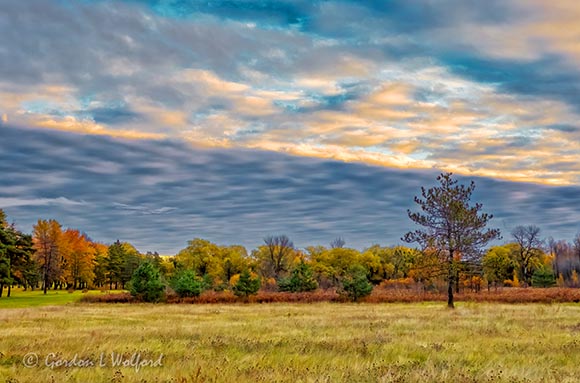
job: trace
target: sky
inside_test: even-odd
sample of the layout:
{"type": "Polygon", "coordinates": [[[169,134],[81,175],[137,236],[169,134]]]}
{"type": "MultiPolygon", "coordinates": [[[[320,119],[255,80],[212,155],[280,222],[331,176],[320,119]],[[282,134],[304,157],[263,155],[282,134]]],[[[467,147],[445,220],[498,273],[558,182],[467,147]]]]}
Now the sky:
{"type": "Polygon", "coordinates": [[[55,218],[64,225],[85,231],[94,240],[109,242],[119,239],[133,243],[140,250],[173,254],[197,236],[223,244],[239,243],[253,249],[268,234],[288,234],[298,247],[327,243],[341,235],[349,246],[363,248],[375,243],[398,244],[405,231],[413,228],[405,214],[422,186],[432,186],[439,171],[453,171],[463,181],[476,180],[476,195],[508,241],[511,228],[523,224],[537,224],[545,236],[570,240],[580,229],[580,5],[575,0],[506,0],[328,1],[42,0],[2,0],[0,6],[0,207],[26,232],[37,219],[55,218]]]}

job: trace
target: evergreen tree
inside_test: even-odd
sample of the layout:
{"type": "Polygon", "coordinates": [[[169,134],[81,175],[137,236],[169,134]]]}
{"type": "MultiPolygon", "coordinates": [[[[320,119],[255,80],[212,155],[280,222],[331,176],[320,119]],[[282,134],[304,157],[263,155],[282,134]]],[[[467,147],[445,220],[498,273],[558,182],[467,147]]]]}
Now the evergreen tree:
{"type": "Polygon", "coordinates": [[[318,287],[318,283],[314,277],[313,272],[310,266],[302,260],[293,270],[290,277],[285,279],[280,280],[279,287],[281,291],[298,292],[303,292],[316,290],[318,287]]]}
{"type": "Polygon", "coordinates": [[[534,272],[532,276],[531,282],[534,287],[553,287],[556,283],[556,279],[552,270],[549,267],[543,266],[537,268],[534,272]]]}
{"type": "Polygon", "coordinates": [[[181,297],[188,297],[199,296],[204,289],[204,282],[202,278],[197,277],[194,271],[190,270],[182,270],[176,274],[171,283],[171,286],[176,293],[181,297]]]}
{"type": "Polygon", "coordinates": [[[461,185],[452,177],[452,173],[444,173],[437,177],[440,185],[429,189],[421,188],[422,198],[415,197],[415,201],[420,208],[420,212],[414,212],[408,211],[408,215],[411,220],[422,227],[422,229],[409,232],[402,239],[409,243],[417,242],[424,250],[435,250],[440,256],[440,263],[442,270],[446,275],[448,284],[448,308],[454,308],[453,289],[458,279],[458,271],[462,263],[470,263],[477,264],[481,263],[482,250],[485,245],[491,241],[500,237],[500,230],[486,228],[488,222],[494,216],[481,212],[482,207],[480,203],[470,204],[471,197],[475,188],[474,181],[468,186],[461,185]]]}
{"type": "Polygon", "coordinates": [[[342,284],[343,290],[346,295],[353,301],[358,301],[359,299],[368,295],[372,292],[372,285],[369,281],[367,277],[367,272],[363,266],[359,265],[353,265],[349,270],[347,276],[343,279],[342,284]]]}
{"type": "Polygon", "coordinates": [[[257,276],[253,277],[247,268],[240,275],[240,277],[237,283],[233,287],[234,294],[239,297],[247,297],[253,295],[257,293],[261,285],[260,280],[257,276]]]}
{"type": "Polygon", "coordinates": [[[159,270],[150,262],[144,262],[136,269],[130,281],[129,288],[130,293],[139,300],[146,302],[155,302],[159,301],[163,298],[165,287],[161,279],[159,270]]]}

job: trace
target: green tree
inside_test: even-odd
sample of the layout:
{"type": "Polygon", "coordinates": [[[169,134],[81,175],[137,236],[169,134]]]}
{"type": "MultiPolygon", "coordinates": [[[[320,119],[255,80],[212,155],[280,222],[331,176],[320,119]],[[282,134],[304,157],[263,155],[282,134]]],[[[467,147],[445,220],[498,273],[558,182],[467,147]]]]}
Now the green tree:
{"type": "Polygon", "coordinates": [[[108,249],[106,260],[106,271],[107,277],[109,284],[109,288],[112,289],[114,283],[117,290],[118,284],[121,282],[123,269],[123,265],[125,254],[123,247],[120,241],[118,240],[110,245],[108,249]]]}
{"type": "Polygon", "coordinates": [[[281,291],[298,292],[304,292],[316,290],[318,288],[318,284],[313,274],[312,268],[308,264],[301,260],[299,264],[292,270],[290,277],[285,279],[281,279],[279,283],[279,287],[281,291]]]}
{"type": "Polygon", "coordinates": [[[261,283],[259,277],[253,276],[248,269],[245,269],[240,275],[239,279],[233,287],[233,291],[236,296],[244,298],[257,293],[260,287],[261,283]]]}
{"type": "Polygon", "coordinates": [[[202,292],[204,288],[204,282],[202,278],[197,277],[193,270],[180,270],[174,277],[171,282],[171,286],[176,293],[181,297],[190,297],[199,296],[202,292]]]}
{"type": "Polygon", "coordinates": [[[367,270],[363,266],[359,265],[352,265],[349,269],[347,274],[342,281],[342,286],[343,290],[348,297],[353,301],[358,301],[359,299],[368,295],[371,293],[373,288],[367,277],[367,270]]]}
{"type": "Polygon", "coordinates": [[[542,265],[535,270],[532,276],[531,282],[534,287],[553,287],[556,283],[556,279],[553,270],[549,267],[542,265]]]}
{"type": "Polygon", "coordinates": [[[136,297],[139,300],[146,302],[158,302],[163,298],[165,286],[161,278],[159,270],[150,262],[144,262],[136,269],[129,283],[129,290],[132,296],[136,297]]]}
{"type": "Polygon", "coordinates": [[[123,255],[123,259],[120,278],[121,285],[124,290],[125,288],[125,284],[131,279],[133,274],[135,271],[143,261],[143,257],[134,246],[127,242],[122,242],[123,255]]]}
{"type": "Polygon", "coordinates": [[[97,243],[91,243],[94,249],[95,255],[94,278],[93,282],[96,287],[100,287],[104,286],[107,282],[108,266],[108,255],[109,247],[103,244],[97,243]]]}
{"type": "Polygon", "coordinates": [[[17,230],[14,225],[8,224],[5,213],[0,208],[0,298],[3,293],[4,286],[8,286],[7,296],[9,297],[11,293],[11,287],[16,282],[22,283],[23,285],[27,284],[26,278],[28,270],[31,264],[35,265],[31,258],[33,252],[32,237],[17,230]]]}
{"type": "Polygon", "coordinates": [[[468,187],[460,184],[452,177],[452,173],[444,173],[436,178],[440,185],[427,190],[422,186],[421,191],[422,198],[415,197],[414,201],[421,208],[420,212],[412,212],[408,209],[408,216],[416,224],[423,228],[407,233],[402,239],[409,243],[417,243],[424,249],[434,249],[439,253],[441,265],[446,271],[446,276],[448,284],[448,308],[454,308],[453,289],[458,276],[458,270],[462,261],[476,263],[480,261],[483,247],[491,241],[500,237],[500,230],[486,228],[489,221],[494,216],[484,213],[480,213],[482,207],[481,203],[470,204],[471,197],[475,187],[473,180],[468,187]]]}

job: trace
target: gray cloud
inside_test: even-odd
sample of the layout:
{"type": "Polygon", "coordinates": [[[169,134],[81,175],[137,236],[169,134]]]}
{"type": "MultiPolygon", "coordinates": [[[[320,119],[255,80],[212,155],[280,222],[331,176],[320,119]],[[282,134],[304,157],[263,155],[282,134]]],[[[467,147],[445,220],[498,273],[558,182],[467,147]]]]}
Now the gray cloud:
{"type": "MultiPolygon", "coordinates": [[[[437,171],[401,171],[363,165],[290,156],[271,152],[244,150],[198,149],[173,141],[130,141],[49,131],[0,127],[3,140],[0,146],[0,171],[3,175],[0,191],[0,201],[11,219],[28,232],[37,218],[55,218],[63,224],[87,232],[93,239],[108,242],[118,239],[132,241],[141,251],[154,250],[170,254],[185,246],[187,240],[200,236],[224,244],[239,243],[251,248],[260,244],[261,238],[270,233],[287,233],[298,246],[326,244],[336,236],[343,236],[349,245],[361,248],[375,243],[396,244],[411,226],[406,214],[406,208],[413,208],[412,196],[418,194],[420,187],[433,185],[437,171]]],[[[494,224],[507,234],[515,225],[533,223],[542,227],[546,236],[570,239],[580,228],[580,187],[550,187],[477,178],[477,199],[483,202],[486,211],[495,214],[494,224]]]]}

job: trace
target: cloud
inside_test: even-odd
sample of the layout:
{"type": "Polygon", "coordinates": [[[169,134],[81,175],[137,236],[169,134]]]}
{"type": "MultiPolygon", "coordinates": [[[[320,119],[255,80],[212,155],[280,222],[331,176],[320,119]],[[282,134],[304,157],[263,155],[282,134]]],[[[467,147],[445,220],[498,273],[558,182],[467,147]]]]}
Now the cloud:
{"type": "Polygon", "coordinates": [[[82,201],[75,201],[64,197],[52,198],[23,199],[17,197],[5,198],[0,197],[0,206],[7,208],[15,207],[30,206],[45,206],[49,205],[51,206],[55,205],[72,206],[81,206],[86,204],[82,201]]]}
{"type": "Polygon", "coordinates": [[[0,76],[1,124],[143,140],[166,139],[190,143],[195,146],[236,149],[249,148],[386,166],[452,170],[465,174],[560,185],[580,184],[580,171],[576,165],[580,148],[580,78],[576,26],[580,8],[572,2],[558,1],[548,8],[542,1],[420,1],[412,5],[404,1],[311,1],[216,2],[134,1],[113,4],[108,1],[63,2],[35,0],[24,2],[12,0],[3,2],[0,14],[0,76]]]}
{"type": "MultiPolygon", "coordinates": [[[[196,148],[175,140],[134,140],[47,130],[0,127],[3,143],[0,149],[0,170],[3,180],[0,196],[0,207],[24,230],[29,231],[38,218],[56,218],[63,226],[76,228],[89,234],[92,239],[111,243],[117,239],[130,241],[142,251],[153,250],[172,255],[185,246],[188,239],[203,237],[222,244],[239,243],[251,248],[260,244],[263,237],[270,233],[286,233],[301,247],[316,244],[327,244],[336,236],[344,236],[348,245],[360,248],[376,243],[397,244],[404,232],[412,227],[406,215],[406,208],[413,208],[412,196],[418,194],[421,186],[433,186],[437,170],[397,170],[361,164],[294,156],[268,151],[242,149],[196,148]]],[[[475,177],[477,187],[475,200],[483,202],[486,211],[495,214],[494,224],[506,234],[516,225],[533,223],[542,227],[544,235],[570,239],[577,232],[579,187],[550,187],[524,183],[515,183],[475,177]]]]}
{"type": "Polygon", "coordinates": [[[122,210],[126,210],[126,211],[139,213],[145,215],[153,215],[169,213],[169,212],[177,210],[177,208],[171,207],[164,207],[153,209],[149,208],[145,206],[135,206],[119,203],[113,203],[114,207],[122,210]]]}

